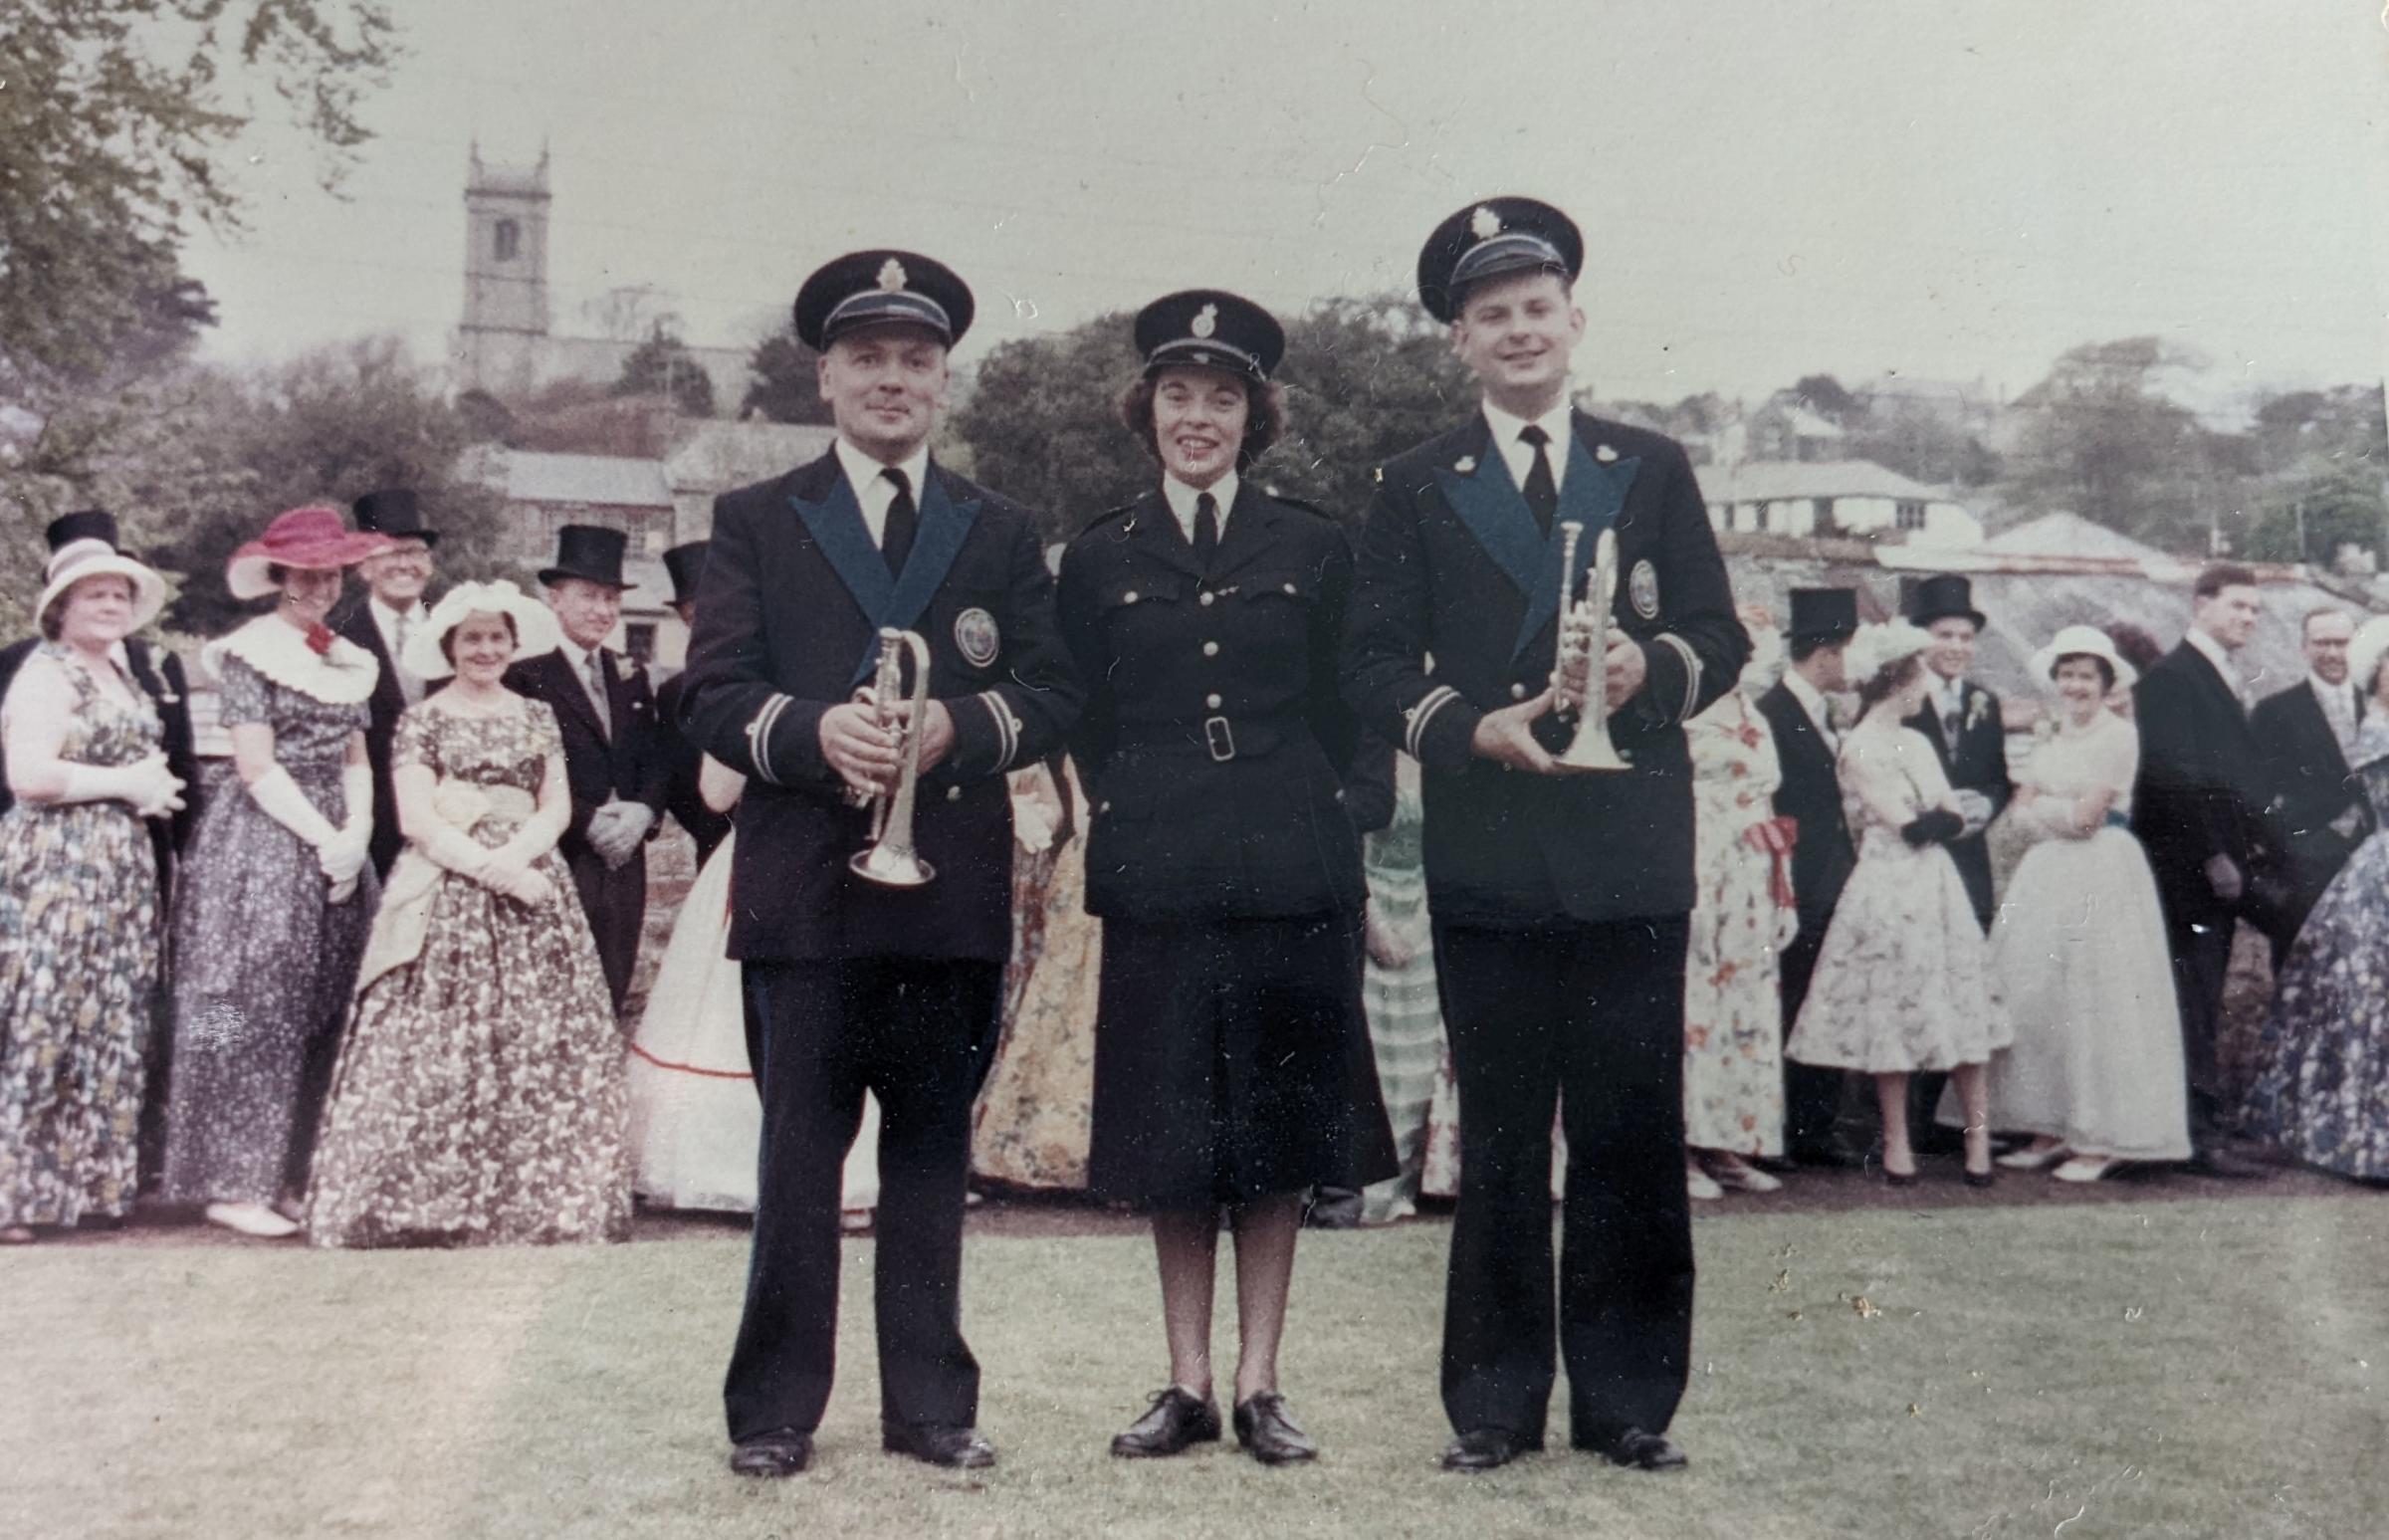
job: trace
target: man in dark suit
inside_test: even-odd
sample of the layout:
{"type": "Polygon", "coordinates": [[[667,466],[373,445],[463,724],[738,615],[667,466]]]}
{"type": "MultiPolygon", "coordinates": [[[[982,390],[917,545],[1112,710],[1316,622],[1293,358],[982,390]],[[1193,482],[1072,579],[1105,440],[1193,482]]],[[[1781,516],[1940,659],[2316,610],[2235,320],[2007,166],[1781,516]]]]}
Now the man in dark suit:
{"type": "Polygon", "coordinates": [[[557,560],[539,574],[563,635],[556,650],[516,665],[506,677],[510,687],[554,709],[563,738],[572,815],[560,844],[595,939],[614,1007],[620,1010],[635,968],[645,908],[645,841],[653,834],[664,797],[663,760],[658,747],[654,701],[644,670],[636,661],[604,645],[620,615],[625,534],[605,528],[569,525],[560,529],[557,560]]]}
{"type": "Polygon", "coordinates": [[[351,505],[356,529],[389,537],[393,547],[357,564],[366,593],[339,620],[333,629],[374,655],[380,671],[369,704],[366,749],[374,786],[373,828],[368,855],[377,873],[385,879],[403,842],[391,782],[391,751],[398,717],[425,694],[425,683],[399,664],[411,632],[429,620],[424,593],[432,576],[438,533],[422,526],[416,493],[402,488],[369,492],[351,505]]]}
{"type": "MultiPolygon", "coordinates": [[[[1856,863],[1854,845],[1846,823],[1837,766],[1840,734],[1832,719],[1828,697],[1846,688],[1844,658],[1859,622],[1856,591],[1850,588],[1793,589],[1787,639],[1790,663],[1784,677],[1757,702],[1774,738],[1782,778],[1772,801],[1776,814],[1794,819],[1798,830],[1791,861],[1799,925],[1794,941],[1781,955],[1779,980],[1783,1033],[1788,1040],[1807,995],[1825,937],[1842,892],[1856,863]]],[[[1835,1129],[1845,1085],[1842,1071],[1785,1061],[1787,1155],[1795,1164],[1851,1169],[1863,1159],[1841,1141],[1835,1129]]]]}
{"type": "Polygon", "coordinates": [[[2304,616],[2301,641],[2309,672],[2304,680],[2261,701],[2251,713],[2252,728],[2268,764],[2274,789],[2274,816],[2284,841],[2281,864],[2287,893],[2267,930],[2277,968],[2286,955],[2306,917],[2341,866],[2376,825],[2359,780],[2350,773],[2347,758],[2367,708],[2363,690],[2348,677],[2348,651],[2355,625],[2346,610],[2324,606],[2304,616]]]}
{"type": "Polygon", "coordinates": [[[751,778],[737,815],[729,951],[745,965],[752,1060],[763,1102],[762,1153],[747,1300],[724,1391],[737,1472],[781,1477],[803,1469],[831,1387],[837,1308],[840,1171],[869,1090],[882,1107],[875,1308],[884,1448],[946,1466],[986,1466],[994,1452],[976,1428],[978,1370],[960,1329],[960,1282],[971,1113],[998,1028],[1001,975],[1010,950],[1012,832],[1004,772],[1051,752],[1076,716],[1083,692],[1054,626],[1052,587],[1031,514],[931,461],[927,443],[949,388],[948,350],[972,320],[971,293],[949,269],[914,253],[876,249],[833,260],[805,281],[793,307],[797,334],[821,353],[817,378],[839,434],[830,452],[782,477],[720,497],[700,589],[682,713],[695,744],[751,778]],[[888,795],[900,776],[899,734],[882,725],[884,709],[918,737],[919,770],[911,843],[935,874],[922,886],[885,886],[860,878],[852,863],[872,840],[867,800],[888,795]],[[927,701],[877,702],[869,693],[885,628],[916,633],[930,648],[927,701]]]}
{"type": "Polygon", "coordinates": [[[2006,733],[2000,701],[1992,692],[1967,678],[1985,617],[1972,604],[1969,578],[1962,574],[1939,574],[1923,579],[1916,591],[1909,618],[1934,639],[1924,656],[1930,675],[1925,705],[1903,724],[1923,734],[1936,748],[1949,780],[1965,806],[1968,833],[1948,845],[1980,923],[1988,932],[1995,909],[1990,855],[1983,832],[2012,798],[2013,788],[2006,758],[2006,733]]]}
{"type": "Polygon", "coordinates": [[[1664,1434],[1685,1384],[1693,1284],[1681,1109],[1683,971],[1693,889],[1690,767],[1681,724],[1734,684],[1748,649],[1701,498],[1682,448],[1658,435],[1571,410],[1568,361],[1585,329],[1571,290],[1583,258],[1581,235],[1561,211],[1526,198],[1498,198],[1456,212],[1429,239],[1417,263],[1420,298],[1484,387],[1481,413],[1386,464],[1360,544],[1344,684],[1365,725],[1398,742],[1424,768],[1424,855],[1439,982],[1465,1115],[1442,1351],[1442,1399],[1456,1433],[1445,1468],[1486,1470],[1542,1444],[1555,1364],[1549,1180],[1555,1098],[1566,1123],[1568,1168],[1557,1320],[1569,1377],[1572,1442],[1629,1467],[1678,1468],[1685,1456],[1664,1434]],[[1608,652],[1558,671],[1578,714],[1604,713],[1626,770],[1565,773],[1554,759],[1575,729],[1551,689],[1562,631],[1562,524],[1583,526],[1573,593],[1602,534],[1616,535],[1608,652]]]}
{"type": "Polygon", "coordinates": [[[2244,686],[2232,657],[2251,637],[2263,613],[2254,575],[2246,566],[2210,566],[2195,583],[2191,627],[2183,642],[2142,675],[2133,693],[2142,751],[2131,819],[2156,879],[2168,930],[2182,1024],[2191,1103],[2192,1169],[2223,1177],[2262,1177],[2268,1170],[2222,1147],[2222,1087],[2216,1041],[2236,923],[2243,914],[2262,915],[2252,904],[2252,881],[2269,854],[2270,774],[2243,702],[2244,686]]]}
{"type": "MultiPolygon", "coordinates": [[[[685,668],[657,688],[658,743],[666,788],[664,808],[694,840],[698,865],[702,867],[732,829],[732,815],[708,807],[700,791],[699,772],[703,753],[680,726],[681,704],[688,676],[685,668]]],[[[670,548],[663,558],[674,588],[673,607],[684,625],[694,631],[695,595],[710,544],[701,541],[670,548]]]]}

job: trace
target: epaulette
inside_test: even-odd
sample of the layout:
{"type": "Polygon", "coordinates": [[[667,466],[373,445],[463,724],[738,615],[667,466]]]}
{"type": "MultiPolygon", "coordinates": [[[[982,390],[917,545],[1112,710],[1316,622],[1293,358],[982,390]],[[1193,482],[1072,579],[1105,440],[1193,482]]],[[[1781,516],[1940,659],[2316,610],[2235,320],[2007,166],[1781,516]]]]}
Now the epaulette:
{"type": "Polygon", "coordinates": [[[1087,522],[1082,528],[1082,534],[1091,532],[1099,526],[1129,513],[1139,505],[1133,501],[1105,511],[1087,522]]]}
{"type": "Polygon", "coordinates": [[[1304,512],[1332,524],[1338,523],[1336,517],[1324,507],[1307,500],[1290,496],[1271,486],[1264,486],[1262,490],[1273,501],[1286,507],[1304,512]]]}

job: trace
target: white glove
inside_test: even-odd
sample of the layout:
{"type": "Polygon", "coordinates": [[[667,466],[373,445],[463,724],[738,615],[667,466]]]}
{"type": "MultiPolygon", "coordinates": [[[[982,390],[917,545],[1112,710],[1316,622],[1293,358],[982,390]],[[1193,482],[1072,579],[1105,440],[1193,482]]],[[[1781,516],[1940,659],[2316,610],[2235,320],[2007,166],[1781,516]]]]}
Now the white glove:
{"type": "Polygon", "coordinates": [[[445,869],[470,878],[481,878],[490,865],[493,853],[464,831],[444,822],[437,822],[431,829],[411,836],[412,842],[425,857],[445,869]]]}
{"type": "Polygon", "coordinates": [[[556,891],[553,883],[519,859],[503,855],[494,855],[480,875],[480,880],[494,891],[534,908],[543,907],[554,899],[556,891]]]}
{"type": "Polygon", "coordinates": [[[345,815],[331,843],[321,852],[325,874],[336,885],[356,879],[367,859],[373,830],[372,775],[369,765],[353,764],[344,768],[342,781],[345,815]]]}
{"type": "Polygon", "coordinates": [[[163,754],[153,754],[126,766],[104,767],[75,764],[66,765],[66,788],[58,800],[65,802],[119,800],[129,803],[140,817],[157,816],[182,808],[183,782],[171,773],[163,754]]]}
{"type": "Polygon", "coordinates": [[[1971,838],[1981,833],[1991,820],[1993,808],[1990,798],[1983,793],[1970,789],[1959,789],[1954,792],[1954,802],[1965,824],[1960,838],[1971,838]]]}
{"type": "MultiPolygon", "coordinates": [[[[260,808],[321,855],[337,837],[338,832],[313,804],[284,769],[276,766],[247,785],[247,793],[260,808]]],[[[326,876],[335,876],[327,865],[326,876]]]]}
{"type": "Polygon", "coordinates": [[[589,834],[590,842],[610,869],[619,869],[637,854],[654,821],[654,812],[643,803],[632,801],[608,802],[592,817],[589,834]],[[599,818],[607,819],[601,836],[599,818]]]}

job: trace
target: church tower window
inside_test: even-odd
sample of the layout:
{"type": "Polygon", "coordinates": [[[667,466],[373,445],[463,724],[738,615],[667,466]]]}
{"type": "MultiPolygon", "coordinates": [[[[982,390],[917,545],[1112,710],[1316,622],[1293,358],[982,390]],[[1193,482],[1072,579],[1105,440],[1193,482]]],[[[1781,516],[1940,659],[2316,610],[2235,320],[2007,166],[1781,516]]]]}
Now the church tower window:
{"type": "Polygon", "coordinates": [[[514,219],[499,219],[494,226],[494,256],[497,261],[507,262],[515,260],[520,251],[520,227],[514,219]]]}

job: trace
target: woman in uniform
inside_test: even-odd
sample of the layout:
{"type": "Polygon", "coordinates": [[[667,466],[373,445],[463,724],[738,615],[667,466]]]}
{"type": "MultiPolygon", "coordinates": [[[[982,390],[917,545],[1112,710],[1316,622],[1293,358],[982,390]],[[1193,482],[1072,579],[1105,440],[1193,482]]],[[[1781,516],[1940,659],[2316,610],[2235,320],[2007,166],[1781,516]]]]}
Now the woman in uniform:
{"type": "Polygon", "coordinates": [[[1086,909],[1103,920],[1089,1188],[1152,1212],[1173,1380],[1111,1447],[1118,1456],[1166,1456],[1222,1433],[1208,1359],[1214,1252],[1222,1208],[1235,1240],[1240,1350],[1232,1414],[1237,1440],[1264,1464],[1309,1460],[1317,1451],[1278,1394],[1276,1361],[1305,1192],[1317,1185],[1358,1188],[1398,1170],[1377,1085],[1360,992],[1363,885],[1360,843],[1343,797],[1358,731],[1337,690],[1335,662],[1353,570],[1346,538],[1323,514],[1273,497],[1242,476],[1279,433],[1283,394],[1269,378],[1285,347],[1280,326],[1256,305],[1227,293],[1192,290],[1153,302],[1134,324],[1144,371],[1122,398],[1122,420],[1161,464],[1158,486],[1092,524],[1063,553],[1058,602],[1063,632],[1091,689],[1072,747],[1091,805],[1086,909]]]}

